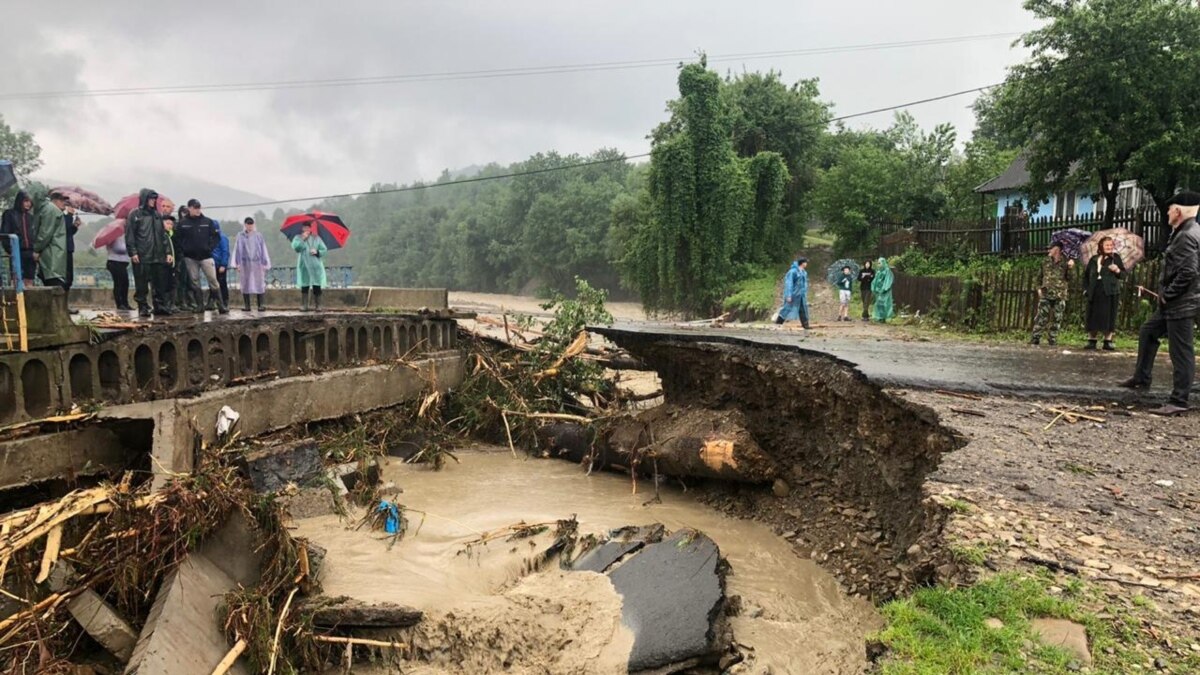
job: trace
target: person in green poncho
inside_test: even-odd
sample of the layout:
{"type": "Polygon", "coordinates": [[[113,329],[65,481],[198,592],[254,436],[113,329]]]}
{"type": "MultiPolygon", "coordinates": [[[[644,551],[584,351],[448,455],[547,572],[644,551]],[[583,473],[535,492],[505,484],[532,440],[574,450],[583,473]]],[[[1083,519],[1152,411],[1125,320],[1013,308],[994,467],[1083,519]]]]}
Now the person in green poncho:
{"type": "Polygon", "coordinates": [[[302,311],[309,311],[309,295],[311,287],[315,310],[321,310],[321,292],[326,283],[326,275],[323,259],[328,249],[322,239],[314,233],[311,224],[307,223],[302,226],[302,232],[292,240],[292,248],[298,253],[296,277],[302,296],[302,311]]]}
{"type": "Polygon", "coordinates": [[[877,321],[882,323],[894,317],[894,310],[892,292],[894,281],[894,276],[885,258],[880,257],[876,264],[875,276],[871,284],[871,290],[874,296],[874,309],[873,318],[877,321]]]}

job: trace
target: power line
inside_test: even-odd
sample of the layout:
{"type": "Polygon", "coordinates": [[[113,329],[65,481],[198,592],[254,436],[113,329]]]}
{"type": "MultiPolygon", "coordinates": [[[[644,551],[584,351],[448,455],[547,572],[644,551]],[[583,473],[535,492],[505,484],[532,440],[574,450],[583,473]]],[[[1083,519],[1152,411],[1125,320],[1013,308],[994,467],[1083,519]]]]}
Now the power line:
{"type": "MultiPolygon", "coordinates": [[[[651,152],[583,162],[563,166],[542,168],[533,170],[467,178],[443,182],[405,186],[381,190],[365,191],[251,203],[207,207],[213,210],[219,209],[246,208],[279,205],[300,202],[319,202],[331,199],[406,192],[441,187],[555,172],[649,157],[651,152]]],[[[948,99],[973,93],[978,93],[999,86],[999,84],[992,84],[880,108],[834,117],[829,119],[797,126],[801,128],[820,126],[855,118],[948,99]]]]}
{"type": "MultiPolygon", "coordinates": [[[[267,91],[291,89],[363,86],[485,79],[622,70],[672,66],[698,58],[693,56],[530,67],[341,78],[159,86],[7,93],[0,94],[1,101],[63,98],[100,97],[267,91]]],[[[969,42],[1015,37],[1019,32],[970,35],[903,41],[820,47],[816,48],[707,55],[707,60],[711,63],[897,49],[969,42]]]]}

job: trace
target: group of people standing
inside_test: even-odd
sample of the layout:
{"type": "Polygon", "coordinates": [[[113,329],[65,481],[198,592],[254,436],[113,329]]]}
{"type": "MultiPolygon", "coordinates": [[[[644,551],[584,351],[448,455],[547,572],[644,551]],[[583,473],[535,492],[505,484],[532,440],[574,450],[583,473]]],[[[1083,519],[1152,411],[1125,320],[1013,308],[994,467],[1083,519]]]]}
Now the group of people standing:
{"type": "MultiPolygon", "coordinates": [[[[1102,350],[1115,351],[1114,339],[1121,280],[1126,271],[1122,258],[1115,250],[1115,243],[1112,237],[1104,237],[1099,242],[1096,253],[1086,262],[1082,280],[1082,293],[1085,299],[1085,328],[1088,334],[1084,350],[1095,350],[1103,336],[1102,350]]],[[[1076,262],[1064,256],[1061,245],[1056,243],[1051,245],[1042,263],[1037,291],[1039,300],[1030,343],[1038,346],[1044,334],[1049,345],[1056,345],[1070,291],[1070,273],[1076,262]]]]}
{"type": "MultiPolygon", "coordinates": [[[[107,250],[106,268],[113,280],[113,300],[118,310],[133,310],[129,302],[130,268],[134,281],[134,300],[139,317],[166,316],[185,311],[200,312],[213,309],[224,315],[229,312],[228,269],[237,268],[243,311],[250,312],[253,297],[259,311],[265,311],[266,275],[272,264],[266,242],[252,217],[246,217],[233,245],[218,222],[204,215],[199,199],[191,199],[176,213],[165,212],[157,191],[145,187],[138,194],[138,206],[126,216],[124,232],[102,244],[94,241],[93,246],[107,250]],[[202,280],[207,282],[207,294],[203,291],[202,280]]],[[[5,251],[19,258],[22,277],[27,286],[39,281],[44,285],[70,289],[74,276],[74,237],[82,223],[66,194],[53,191],[38,209],[28,192],[18,192],[12,207],[3,212],[0,233],[16,235],[19,251],[11,251],[11,238],[2,237],[5,251]]],[[[321,309],[321,292],[326,283],[324,260],[328,247],[309,224],[291,242],[297,254],[296,278],[302,294],[302,310],[321,309]]]]}
{"type": "MultiPolygon", "coordinates": [[[[878,268],[869,260],[865,261],[856,277],[851,266],[843,266],[834,284],[838,291],[839,301],[839,313],[836,321],[851,321],[850,312],[854,283],[858,282],[862,303],[862,320],[884,322],[894,317],[894,307],[892,299],[893,275],[884,257],[877,260],[878,268]]],[[[783,304],[775,318],[775,324],[782,324],[788,321],[800,321],[803,329],[811,329],[809,316],[807,258],[797,253],[791,266],[785,276],[783,286],[783,304]]]]}
{"type": "Polygon", "coordinates": [[[3,242],[5,251],[19,258],[24,284],[31,285],[38,279],[45,285],[69,290],[73,280],[74,237],[82,222],[65,194],[53,191],[35,214],[33,199],[26,191],[18,191],[11,208],[5,210],[0,218],[0,234],[17,236],[19,251],[11,251],[11,241],[6,235],[3,242]]]}

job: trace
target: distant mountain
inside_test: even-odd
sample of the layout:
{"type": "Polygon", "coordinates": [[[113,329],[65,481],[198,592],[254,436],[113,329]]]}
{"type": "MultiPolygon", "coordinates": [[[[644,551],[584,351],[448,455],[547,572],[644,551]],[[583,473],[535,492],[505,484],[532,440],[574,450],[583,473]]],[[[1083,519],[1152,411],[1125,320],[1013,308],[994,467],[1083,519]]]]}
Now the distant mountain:
{"type": "MultiPolygon", "coordinates": [[[[48,186],[77,185],[96,192],[112,203],[129,194],[136,192],[143,187],[150,187],[169,197],[178,205],[183,205],[187,199],[195,197],[207,206],[214,206],[271,201],[272,198],[188,175],[153,169],[129,170],[126,174],[109,177],[102,181],[83,182],[35,175],[34,179],[44,183],[48,186]]],[[[226,212],[213,217],[232,217],[226,212]]]]}

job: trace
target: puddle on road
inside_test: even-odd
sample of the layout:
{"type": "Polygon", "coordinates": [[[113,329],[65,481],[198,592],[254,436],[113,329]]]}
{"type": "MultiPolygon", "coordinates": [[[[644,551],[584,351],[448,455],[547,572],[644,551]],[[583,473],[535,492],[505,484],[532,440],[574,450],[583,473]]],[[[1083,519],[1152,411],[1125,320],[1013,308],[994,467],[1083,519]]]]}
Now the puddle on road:
{"type": "MultiPolygon", "coordinates": [[[[504,452],[464,451],[440,473],[391,460],[383,469],[383,481],[393,481],[404,490],[399,500],[407,507],[429,513],[417,535],[406,537],[389,552],[377,533],[355,530],[332,515],[298,521],[296,535],[308,537],[329,550],[322,582],[327,595],[346,595],[366,601],[393,601],[443,616],[450,612],[506,611],[494,603],[501,593],[525,609],[544,608],[547,594],[568,607],[563,612],[555,605],[552,617],[539,616],[532,628],[543,631],[557,620],[569,624],[580,614],[594,613],[592,625],[572,624],[568,629],[606,632],[613,644],[589,646],[595,657],[628,652],[628,632],[605,623],[611,616],[611,585],[580,581],[565,596],[544,584],[563,582],[556,571],[517,581],[525,560],[546,547],[549,537],[515,542],[494,541],[478,555],[461,555],[464,543],[481,533],[523,521],[530,523],[577,517],[580,533],[599,533],[615,527],[661,522],[670,530],[693,527],[711,536],[731,565],[726,592],[742,597],[742,614],[731,621],[736,641],[753,649],[755,671],[768,664],[773,672],[858,673],[865,667],[863,636],[880,626],[880,619],[868,602],[847,597],[833,578],[811,561],[797,557],[790,544],[759,523],[729,518],[701,504],[677,489],[663,489],[661,504],[642,505],[651,496],[642,489],[632,496],[628,479],[614,474],[585,475],[578,467],[565,462],[519,458],[504,452]]],[[[524,628],[514,619],[508,623],[516,634],[524,628]]],[[[410,513],[414,531],[421,516],[410,513]]]]}

